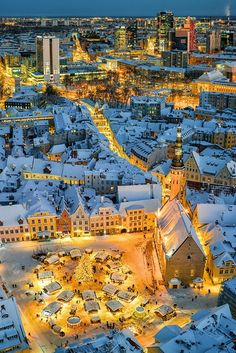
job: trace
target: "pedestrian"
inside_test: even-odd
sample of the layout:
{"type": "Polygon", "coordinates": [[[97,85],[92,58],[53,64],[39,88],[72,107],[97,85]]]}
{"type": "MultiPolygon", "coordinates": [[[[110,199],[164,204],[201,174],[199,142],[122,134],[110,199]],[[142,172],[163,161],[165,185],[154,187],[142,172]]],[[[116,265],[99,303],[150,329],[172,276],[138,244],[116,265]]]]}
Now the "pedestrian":
{"type": "Polygon", "coordinates": [[[208,294],[211,294],[211,290],[209,288],[208,290],[208,294]]]}

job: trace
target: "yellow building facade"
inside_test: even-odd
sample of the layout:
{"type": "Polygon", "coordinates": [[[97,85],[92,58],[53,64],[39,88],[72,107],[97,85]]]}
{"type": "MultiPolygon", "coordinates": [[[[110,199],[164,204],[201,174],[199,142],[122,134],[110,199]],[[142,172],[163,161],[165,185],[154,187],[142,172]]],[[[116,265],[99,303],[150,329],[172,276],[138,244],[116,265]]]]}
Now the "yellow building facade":
{"type": "Polygon", "coordinates": [[[45,237],[49,238],[53,238],[57,237],[56,215],[48,212],[36,212],[28,217],[28,220],[30,232],[32,239],[39,239],[40,237],[44,238],[45,237]]]}

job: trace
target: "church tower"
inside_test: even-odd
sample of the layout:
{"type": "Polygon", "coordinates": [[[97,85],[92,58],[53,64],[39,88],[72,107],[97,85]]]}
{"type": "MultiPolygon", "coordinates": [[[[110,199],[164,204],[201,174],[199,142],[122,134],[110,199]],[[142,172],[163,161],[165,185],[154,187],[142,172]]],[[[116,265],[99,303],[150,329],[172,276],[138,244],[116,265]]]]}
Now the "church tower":
{"type": "Polygon", "coordinates": [[[175,154],[172,163],[170,171],[170,188],[169,199],[171,200],[177,197],[183,205],[186,203],[186,194],[185,196],[186,190],[186,182],[185,169],[183,161],[182,139],[182,130],[180,126],[178,126],[177,129],[177,134],[175,146],[175,154]]]}

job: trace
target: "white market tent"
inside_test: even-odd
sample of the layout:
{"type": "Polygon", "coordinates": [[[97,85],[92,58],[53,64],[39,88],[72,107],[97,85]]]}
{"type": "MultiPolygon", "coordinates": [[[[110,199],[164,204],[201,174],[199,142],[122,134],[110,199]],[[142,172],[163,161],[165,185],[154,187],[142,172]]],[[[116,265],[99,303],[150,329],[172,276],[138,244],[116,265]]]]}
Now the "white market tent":
{"type": "Polygon", "coordinates": [[[49,284],[44,287],[43,290],[45,293],[50,295],[59,290],[62,288],[60,284],[61,283],[55,282],[53,282],[49,284]]]}
{"type": "Polygon", "coordinates": [[[44,316],[49,317],[56,314],[61,308],[62,306],[62,304],[58,302],[52,302],[43,309],[42,314],[44,316]]]}
{"type": "Polygon", "coordinates": [[[74,292],[69,290],[64,290],[66,291],[62,291],[57,297],[58,300],[62,301],[67,302],[71,301],[74,296],[74,292]]]}
{"type": "Polygon", "coordinates": [[[121,310],[124,306],[123,304],[116,300],[111,300],[107,302],[106,305],[112,312],[115,312],[121,310]]]}

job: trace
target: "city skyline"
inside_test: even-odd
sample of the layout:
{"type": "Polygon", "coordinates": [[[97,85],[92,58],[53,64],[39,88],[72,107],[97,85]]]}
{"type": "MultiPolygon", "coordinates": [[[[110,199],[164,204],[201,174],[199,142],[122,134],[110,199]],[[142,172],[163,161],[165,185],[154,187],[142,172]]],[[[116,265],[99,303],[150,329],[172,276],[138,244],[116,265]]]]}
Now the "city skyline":
{"type": "Polygon", "coordinates": [[[93,0],[89,0],[84,3],[79,3],[75,0],[70,0],[65,3],[61,1],[51,0],[49,1],[43,0],[39,3],[33,3],[28,0],[22,0],[20,3],[14,0],[10,3],[5,2],[1,6],[0,16],[82,16],[141,16],[154,16],[158,11],[165,10],[172,10],[176,15],[183,16],[187,15],[198,16],[202,16],[206,14],[209,16],[221,16],[236,15],[236,3],[233,4],[232,1],[225,2],[224,0],[209,0],[207,3],[203,0],[199,0],[197,3],[192,0],[187,3],[183,0],[167,0],[164,5],[160,4],[153,0],[148,0],[148,3],[144,2],[141,0],[132,0],[128,3],[124,0],[119,1],[119,3],[112,3],[108,0],[103,0],[99,2],[93,0]]]}
{"type": "Polygon", "coordinates": [[[236,0],[165,0],[118,0],[43,0],[36,2],[32,0],[2,0],[0,11],[0,318],[1,326],[0,353],[69,353],[74,352],[99,353],[203,353],[236,352],[236,40],[236,0]]]}

